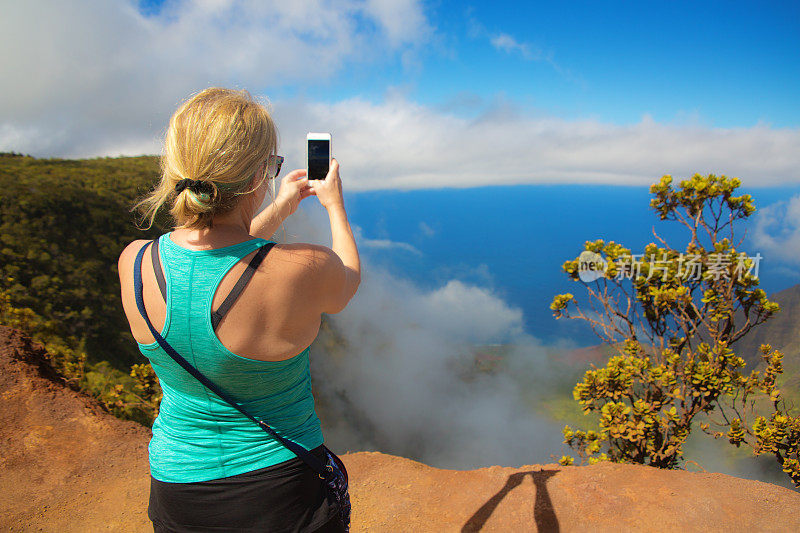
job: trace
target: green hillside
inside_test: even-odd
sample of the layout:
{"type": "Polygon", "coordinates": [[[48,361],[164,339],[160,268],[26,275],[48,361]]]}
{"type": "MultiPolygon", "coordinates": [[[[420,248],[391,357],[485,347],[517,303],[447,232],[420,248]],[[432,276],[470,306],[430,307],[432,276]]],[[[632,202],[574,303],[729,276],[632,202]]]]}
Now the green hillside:
{"type": "MultiPolygon", "coordinates": [[[[768,296],[769,300],[778,303],[780,307],[780,311],[766,322],[751,330],[748,334],[733,345],[733,350],[748,363],[744,371],[748,373],[753,369],[759,370],[765,365],[760,356],[760,344],[768,344],[784,353],[784,372],[777,378],[776,383],[781,390],[787,402],[793,401],[795,407],[800,407],[800,285],[796,285],[768,296]]],[[[738,328],[742,322],[740,318],[736,323],[738,328]]]]}
{"type": "MultiPolygon", "coordinates": [[[[141,354],[131,333],[121,304],[117,260],[124,246],[137,239],[151,239],[171,229],[171,220],[162,211],[148,231],[142,231],[136,226],[137,216],[129,210],[155,183],[159,175],[159,157],[150,156],[86,159],[82,160],[40,159],[13,153],[0,153],[0,324],[24,330],[44,346],[52,357],[52,364],[71,387],[94,395],[114,415],[150,425],[156,416],[162,391],[147,359],[141,354]]],[[[339,342],[324,322],[320,341],[332,346],[339,342]]]]}
{"type": "Polygon", "coordinates": [[[130,208],[136,198],[147,190],[158,177],[158,158],[154,156],[87,159],[83,160],[43,159],[5,153],[0,156],[0,288],[11,308],[31,310],[26,314],[35,322],[40,337],[60,337],[68,346],[86,351],[88,364],[105,360],[115,367],[129,371],[131,364],[145,362],[134,343],[121,307],[117,260],[123,247],[137,238],[151,238],[161,233],[166,221],[160,219],[159,226],[145,232],[136,228],[130,208]]]}

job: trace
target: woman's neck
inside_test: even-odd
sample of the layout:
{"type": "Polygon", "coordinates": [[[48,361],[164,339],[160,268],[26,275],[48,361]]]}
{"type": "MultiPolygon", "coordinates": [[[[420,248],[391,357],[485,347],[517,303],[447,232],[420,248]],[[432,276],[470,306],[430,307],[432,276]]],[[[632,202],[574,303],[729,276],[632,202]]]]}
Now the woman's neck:
{"type": "Polygon", "coordinates": [[[182,228],[175,229],[172,233],[173,241],[199,249],[213,249],[236,244],[251,238],[249,224],[245,224],[241,217],[235,218],[227,217],[222,219],[215,217],[212,227],[207,227],[202,229],[182,228]]]}

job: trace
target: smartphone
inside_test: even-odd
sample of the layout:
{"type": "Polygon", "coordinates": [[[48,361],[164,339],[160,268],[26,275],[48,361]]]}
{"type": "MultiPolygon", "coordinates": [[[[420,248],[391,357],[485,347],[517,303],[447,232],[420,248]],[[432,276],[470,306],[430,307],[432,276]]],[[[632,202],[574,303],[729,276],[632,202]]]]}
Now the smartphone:
{"type": "Polygon", "coordinates": [[[329,170],[331,161],[331,133],[317,133],[309,132],[307,135],[307,175],[308,179],[325,179],[329,170]]]}

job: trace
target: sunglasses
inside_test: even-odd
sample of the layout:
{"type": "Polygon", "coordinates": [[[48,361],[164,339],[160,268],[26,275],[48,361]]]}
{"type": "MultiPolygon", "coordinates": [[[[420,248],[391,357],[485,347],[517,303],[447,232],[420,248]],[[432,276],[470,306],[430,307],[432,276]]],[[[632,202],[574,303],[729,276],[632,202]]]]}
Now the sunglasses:
{"type": "Polygon", "coordinates": [[[267,164],[267,170],[269,178],[273,179],[277,177],[279,173],[284,160],[283,156],[274,155],[269,157],[267,164]]]}

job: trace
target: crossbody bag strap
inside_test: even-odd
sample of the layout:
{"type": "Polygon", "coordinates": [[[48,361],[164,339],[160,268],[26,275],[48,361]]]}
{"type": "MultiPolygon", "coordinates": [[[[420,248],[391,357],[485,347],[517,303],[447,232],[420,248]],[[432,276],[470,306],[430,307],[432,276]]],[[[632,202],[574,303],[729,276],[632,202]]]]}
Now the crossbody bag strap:
{"type": "Polygon", "coordinates": [[[327,468],[319,459],[296,443],[279,435],[274,429],[265,422],[251,415],[226,393],[220,389],[189,363],[155,330],[147,315],[143,299],[143,286],[141,272],[141,264],[145,249],[154,241],[150,241],[142,247],[138,253],[134,263],[134,279],[136,303],[139,311],[151,332],[161,347],[178,363],[188,372],[216,394],[281,442],[285,446],[301,458],[325,480],[333,475],[332,469],[327,468]]]}

